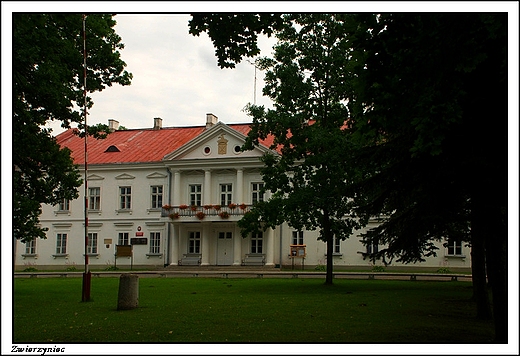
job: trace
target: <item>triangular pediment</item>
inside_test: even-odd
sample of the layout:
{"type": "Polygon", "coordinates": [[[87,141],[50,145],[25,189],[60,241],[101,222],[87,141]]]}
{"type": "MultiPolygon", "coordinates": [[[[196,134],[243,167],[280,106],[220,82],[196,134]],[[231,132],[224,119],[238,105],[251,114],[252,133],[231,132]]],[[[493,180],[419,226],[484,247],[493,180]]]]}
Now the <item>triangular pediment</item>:
{"type": "Polygon", "coordinates": [[[87,178],[88,181],[95,180],[103,180],[104,178],[104,177],[94,174],[90,174],[87,178]]]}
{"type": "Polygon", "coordinates": [[[253,150],[241,152],[241,148],[245,142],[247,136],[220,122],[215,125],[176,150],[165,156],[164,160],[212,159],[243,157],[260,157],[266,152],[270,150],[262,146],[256,147],[253,150]]]}
{"type": "Polygon", "coordinates": [[[131,174],[124,173],[122,174],[121,174],[115,177],[115,179],[135,179],[135,176],[129,175],[131,174]]]}
{"type": "Polygon", "coordinates": [[[159,172],[154,172],[146,176],[148,179],[165,178],[168,176],[164,174],[159,172]]]}

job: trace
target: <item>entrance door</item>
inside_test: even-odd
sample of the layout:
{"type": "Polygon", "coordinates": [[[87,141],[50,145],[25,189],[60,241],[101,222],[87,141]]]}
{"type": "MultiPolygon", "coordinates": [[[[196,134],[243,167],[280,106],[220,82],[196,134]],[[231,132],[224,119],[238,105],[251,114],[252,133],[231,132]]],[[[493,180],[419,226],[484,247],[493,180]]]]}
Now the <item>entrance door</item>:
{"type": "Polygon", "coordinates": [[[233,247],[232,232],[218,232],[217,253],[217,265],[232,265],[233,261],[233,247]]]}

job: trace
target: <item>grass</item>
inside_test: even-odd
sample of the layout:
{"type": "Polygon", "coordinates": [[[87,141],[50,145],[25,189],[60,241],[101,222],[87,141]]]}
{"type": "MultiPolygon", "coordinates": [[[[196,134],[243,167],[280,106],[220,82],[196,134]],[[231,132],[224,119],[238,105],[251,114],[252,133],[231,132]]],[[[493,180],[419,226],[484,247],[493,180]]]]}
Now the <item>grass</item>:
{"type": "Polygon", "coordinates": [[[50,342],[55,343],[83,342],[102,343],[131,342],[156,343],[226,342],[235,343],[248,342],[375,343],[493,343],[493,327],[491,322],[482,322],[474,319],[475,305],[470,300],[472,292],[471,283],[464,282],[359,280],[337,279],[332,286],[325,286],[322,279],[252,279],[188,278],[139,278],[139,308],[126,311],[116,311],[117,305],[119,278],[92,278],[91,302],[81,302],[82,278],[33,278],[14,280],[14,305],[13,342],[20,343],[50,342]]]}

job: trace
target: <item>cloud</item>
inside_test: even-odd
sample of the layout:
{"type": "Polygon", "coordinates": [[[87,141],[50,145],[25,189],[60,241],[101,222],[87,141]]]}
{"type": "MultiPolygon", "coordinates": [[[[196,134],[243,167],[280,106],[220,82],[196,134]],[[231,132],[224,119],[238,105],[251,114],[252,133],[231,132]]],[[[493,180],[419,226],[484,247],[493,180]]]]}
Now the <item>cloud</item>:
{"type": "MultiPolygon", "coordinates": [[[[202,125],[205,121],[205,114],[210,112],[218,116],[220,120],[227,123],[251,122],[242,110],[254,97],[254,67],[246,62],[242,62],[234,69],[220,69],[217,65],[215,50],[209,37],[204,33],[199,36],[192,36],[188,32],[189,15],[115,15],[117,23],[115,29],[125,45],[120,57],[127,63],[127,70],[135,76],[129,87],[114,86],[92,95],[95,104],[89,115],[89,123],[107,123],[108,118],[114,118],[127,128],[140,128],[153,126],[153,117],[162,117],[164,126],[202,125]]],[[[270,100],[261,97],[262,82],[263,74],[257,70],[257,103],[271,106],[270,100]]],[[[268,55],[275,39],[261,39],[262,50],[268,55]]]]}

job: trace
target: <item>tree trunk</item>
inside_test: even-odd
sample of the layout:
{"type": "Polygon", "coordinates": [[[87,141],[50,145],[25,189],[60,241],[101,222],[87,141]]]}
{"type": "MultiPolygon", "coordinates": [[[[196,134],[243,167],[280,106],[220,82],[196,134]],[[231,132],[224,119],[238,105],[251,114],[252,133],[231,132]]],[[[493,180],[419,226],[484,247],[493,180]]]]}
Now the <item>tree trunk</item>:
{"type": "Polygon", "coordinates": [[[324,215],[323,232],[326,243],[327,253],[326,279],[325,284],[328,285],[333,285],[333,254],[334,240],[330,225],[330,218],[328,212],[328,210],[324,209],[324,215]]]}
{"type": "Polygon", "coordinates": [[[473,295],[472,299],[476,302],[477,310],[476,315],[478,319],[483,320],[491,319],[492,315],[487,285],[485,250],[485,236],[482,236],[483,229],[479,225],[485,221],[482,217],[477,216],[475,209],[472,209],[471,224],[472,228],[471,233],[471,265],[472,273],[473,295]]]}
{"type": "Polygon", "coordinates": [[[508,343],[508,321],[507,268],[507,233],[504,225],[500,218],[499,212],[493,212],[491,220],[486,242],[486,255],[488,275],[493,297],[493,312],[495,328],[495,342],[500,343],[508,343]]]}
{"type": "Polygon", "coordinates": [[[507,226],[503,203],[500,200],[499,194],[489,189],[482,189],[472,197],[472,213],[475,218],[476,222],[475,226],[472,225],[472,234],[483,237],[485,245],[485,255],[488,278],[492,293],[492,311],[495,328],[495,342],[500,343],[507,343],[508,319],[507,272],[507,226]]]}

